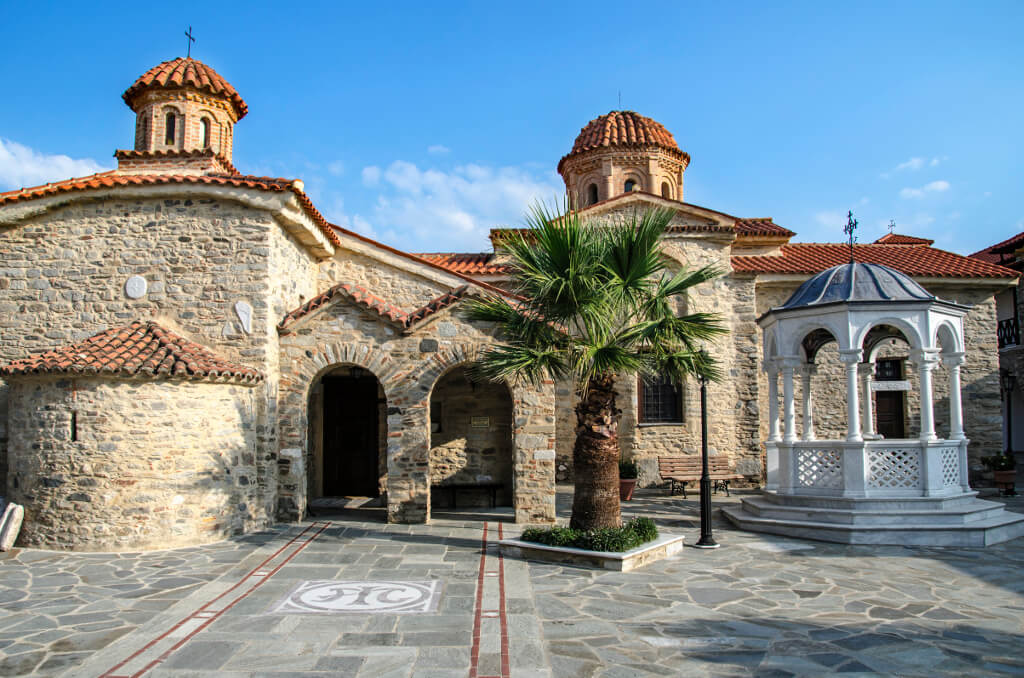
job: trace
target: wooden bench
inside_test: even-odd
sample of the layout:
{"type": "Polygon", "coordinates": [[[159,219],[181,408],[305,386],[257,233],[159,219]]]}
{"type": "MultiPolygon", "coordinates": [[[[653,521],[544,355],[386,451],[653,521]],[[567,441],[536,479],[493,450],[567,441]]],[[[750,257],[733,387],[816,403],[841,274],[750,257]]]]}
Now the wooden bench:
{"type": "Polygon", "coordinates": [[[450,508],[457,508],[456,501],[456,496],[458,491],[473,490],[487,490],[490,494],[490,507],[495,507],[497,491],[504,487],[503,483],[491,482],[446,482],[433,486],[433,491],[448,491],[450,500],[450,508]]]}
{"type": "MultiPolygon", "coordinates": [[[[668,480],[670,484],[670,494],[674,494],[677,487],[681,488],[685,500],[687,484],[691,482],[698,483],[702,474],[702,464],[700,455],[689,455],[687,456],[658,456],[659,472],[663,480],[668,480]]],[[[722,488],[729,497],[729,481],[734,480],[742,480],[744,476],[735,472],[730,466],[728,460],[714,456],[709,456],[709,475],[712,482],[712,491],[716,492],[722,488]]]]}

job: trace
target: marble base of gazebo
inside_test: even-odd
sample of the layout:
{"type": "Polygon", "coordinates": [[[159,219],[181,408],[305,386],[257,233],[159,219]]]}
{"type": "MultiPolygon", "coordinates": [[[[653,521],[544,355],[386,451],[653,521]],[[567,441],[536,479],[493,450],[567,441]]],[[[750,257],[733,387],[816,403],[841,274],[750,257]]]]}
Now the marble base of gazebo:
{"type": "Polygon", "coordinates": [[[743,499],[739,507],[722,508],[728,520],[742,529],[838,543],[981,547],[1024,536],[1024,515],[1006,512],[1002,503],[979,500],[967,484],[966,449],[968,440],[890,440],[848,441],[825,440],[767,443],[768,482],[762,495],[743,499]]]}

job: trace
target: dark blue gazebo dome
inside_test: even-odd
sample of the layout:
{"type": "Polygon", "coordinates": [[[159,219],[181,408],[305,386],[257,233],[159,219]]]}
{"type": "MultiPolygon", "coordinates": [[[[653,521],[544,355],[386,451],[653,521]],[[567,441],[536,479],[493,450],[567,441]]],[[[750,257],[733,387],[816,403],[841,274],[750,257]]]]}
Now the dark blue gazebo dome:
{"type": "Polygon", "coordinates": [[[783,305],[774,310],[785,310],[836,303],[906,302],[934,301],[938,299],[905,274],[883,265],[868,263],[848,263],[833,267],[816,275],[803,283],[783,305]]]}

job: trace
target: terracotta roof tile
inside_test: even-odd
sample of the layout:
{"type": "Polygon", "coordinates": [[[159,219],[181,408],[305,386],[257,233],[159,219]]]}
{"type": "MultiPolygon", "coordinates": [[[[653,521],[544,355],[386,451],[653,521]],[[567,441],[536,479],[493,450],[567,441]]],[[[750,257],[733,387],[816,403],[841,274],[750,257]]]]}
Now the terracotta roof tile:
{"type": "Polygon", "coordinates": [[[875,244],[902,245],[919,245],[930,246],[934,244],[934,240],[892,233],[888,233],[875,241],[875,244]]]}
{"type": "Polygon", "coordinates": [[[632,147],[655,146],[669,151],[683,158],[685,163],[689,163],[691,157],[680,149],[672,134],[662,125],[656,121],[632,111],[612,111],[591,121],[581,129],[570,152],[560,160],[558,167],[559,172],[565,160],[577,154],[600,148],[617,147],[632,147]]]}
{"type": "Polygon", "coordinates": [[[422,307],[409,314],[406,320],[406,327],[409,327],[431,315],[432,315],[466,297],[470,289],[468,285],[464,285],[432,300],[422,307]]]}
{"type": "Polygon", "coordinates": [[[498,275],[508,273],[512,268],[506,264],[493,263],[494,253],[423,253],[415,255],[425,260],[439,265],[450,271],[470,275],[498,275]]]}
{"type": "Polygon", "coordinates": [[[163,62],[150,69],[136,80],[122,95],[125,102],[134,109],[133,101],[140,94],[153,88],[168,89],[179,89],[185,87],[190,87],[203,92],[228,99],[234,107],[237,121],[241,119],[247,114],[248,109],[247,105],[235,89],[212,68],[194,58],[179,58],[163,62]]]}
{"type": "Polygon", "coordinates": [[[796,234],[790,230],[778,225],[770,218],[750,218],[736,219],[735,228],[738,237],[747,236],[773,236],[792,237],[796,234]]]}
{"type": "Polygon", "coordinates": [[[257,383],[265,377],[257,370],[219,358],[206,347],[189,341],[153,322],[134,321],[131,325],[107,330],[73,345],[37,354],[14,361],[0,368],[0,376],[47,374],[91,375],[107,375],[125,378],[208,380],[238,383],[257,383]]]}
{"type": "MultiPolygon", "coordinates": [[[[927,246],[910,247],[881,244],[855,244],[855,258],[857,262],[882,264],[912,276],[962,278],[1008,278],[1017,277],[1017,273],[1010,269],[927,246]]],[[[733,269],[739,272],[813,274],[849,261],[849,245],[841,243],[799,243],[782,245],[778,255],[744,255],[731,257],[733,269]]]]}
{"type": "Polygon", "coordinates": [[[26,188],[0,193],[0,207],[16,202],[78,191],[132,186],[174,184],[197,184],[229,186],[279,192],[292,191],[303,206],[307,214],[332,244],[340,246],[340,240],[330,225],[294,180],[259,176],[206,174],[202,175],[180,175],[146,174],[142,175],[118,174],[116,169],[80,178],[75,178],[30,188],[26,188]]]}
{"type": "Polygon", "coordinates": [[[326,291],[314,297],[298,308],[286,314],[278,325],[279,331],[285,331],[298,320],[312,313],[327,304],[336,297],[348,298],[357,304],[376,313],[387,320],[404,326],[408,315],[397,307],[374,295],[363,287],[349,283],[339,283],[326,291]]]}
{"type": "Polygon", "coordinates": [[[1013,260],[1012,253],[1017,249],[1024,247],[1024,231],[1014,236],[970,255],[968,256],[990,263],[996,264],[1013,260]],[[1008,257],[1004,255],[1012,255],[1008,257]]]}
{"type": "Polygon", "coordinates": [[[238,171],[228,159],[211,148],[205,149],[183,150],[145,150],[123,149],[114,151],[114,157],[120,160],[144,160],[148,159],[163,160],[199,158],[216,158],[222,166],[232,174],[239,175],[238,171]]]}

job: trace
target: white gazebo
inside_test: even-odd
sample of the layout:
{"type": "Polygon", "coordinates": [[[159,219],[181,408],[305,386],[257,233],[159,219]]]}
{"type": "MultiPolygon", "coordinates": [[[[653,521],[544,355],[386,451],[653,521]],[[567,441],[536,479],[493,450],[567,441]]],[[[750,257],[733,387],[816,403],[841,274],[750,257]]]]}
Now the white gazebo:
{"type": "Polygon", "coordinates": [[[967,482],[967,439],[963,430],[960,367],[964,362],[963,319],[969,307],[936,298],[906,275],[885,266],[853,262],[828,269],[805,282],[784,305],[770,310],[757,320],[763,332],[764,369],[768,376],[769,432],[766,442],[767,484],[761,496],[744,499],[741,507],[723,509],[729,519],[743,529],[846,543],[983,546],[1024,535],[1024,515],[1006,513],[1000,503],[978,500],[967,482]],[[874,431],[872,385],[876,356],[884,341],[899,336],[910,345],[910,360],[918,374],[920,393],[920,434],[914,439],[884,439],[874,431]],[[844,439],[816,439],[811,385],[816,355],[823,346],[834,341],[845,369],[847,429],[844,439]],[[936,433],[933,398],[934,371],[940,361],[948,368],[949,430],[936,433]],[[802,427],[797,431],[794,379],[801,379],[802,427]],[[779,416],[779,374],[782,378],[782,412],[779,416]]]}

